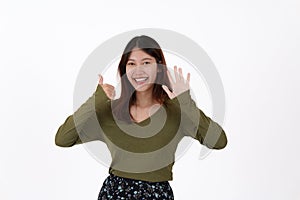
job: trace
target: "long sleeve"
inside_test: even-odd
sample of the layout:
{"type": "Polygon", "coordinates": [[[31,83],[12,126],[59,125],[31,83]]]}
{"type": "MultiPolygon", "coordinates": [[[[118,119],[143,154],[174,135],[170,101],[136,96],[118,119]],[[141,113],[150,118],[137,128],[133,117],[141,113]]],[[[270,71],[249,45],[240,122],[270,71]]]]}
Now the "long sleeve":
{"type": "Polygon", "coordinates": [[[81,105],[73,114],[67,117],[63,124],[59,127],[55,136],[55,145],[62,147],[70,147],[76,144],[83,144],[81,143],[97,140],[103,141],[103,133],[98,121],[97,116],[95,109],[99,111],[105,102],[109,100],[101,86],[98,83],[96,90],[91,97],[88,98],[86,102],[81,105]]]}
{"type": "Polygon", "coordinates": [[[205,113],[197,107],[190,94],[190,89],[176,96],[176,100],[179,104],[181,111],[182,118],[181,125],[181,129],[185,136],[189,136],[197,140],[202,144],[211,149],[223,149],[227,144],[227,137],[223,128],[209,117],[205,115],[205,113]]]}

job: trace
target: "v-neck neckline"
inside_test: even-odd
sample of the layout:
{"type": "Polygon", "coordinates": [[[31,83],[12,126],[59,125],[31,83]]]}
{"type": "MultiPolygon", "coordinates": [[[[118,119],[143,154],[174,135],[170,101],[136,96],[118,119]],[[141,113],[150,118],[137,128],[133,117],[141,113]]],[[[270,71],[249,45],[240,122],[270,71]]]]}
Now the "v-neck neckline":
{"type": "Polygon", "coordinates": [[[139,122],[133,121],[132,119],[132,123],[133,123],[140,126],[145,126],[149,124],[151,118],[157,115],[161,110],[161,108],[162,110],[164,106],[165,108],[165,104],[163,103],[154,113],[145,119],[139,122]]]}

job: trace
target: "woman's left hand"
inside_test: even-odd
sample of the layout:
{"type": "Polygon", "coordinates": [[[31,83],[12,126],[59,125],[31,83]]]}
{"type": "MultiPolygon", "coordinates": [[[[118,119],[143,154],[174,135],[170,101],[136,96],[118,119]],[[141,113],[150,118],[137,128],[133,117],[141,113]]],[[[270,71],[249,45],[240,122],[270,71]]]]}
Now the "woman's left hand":
{"type": "Polygon", "coordinates": [[[162,85],[162,87],[164,90],[168,95],[170,99],[172,99],[176,97],[180,94],[188,90],[189,90],[190,74],[190,73],[187,74],[187,78],[186,82],[185,80],[182,73],[182,69],[180,67],[177,72],[177,66],[174,66],[174,70],[175,78],[176,80],[174,81],[170,74],[169,70],[167,70],[167,74],[169,78],[173,92],[172,93],[166,85],[162,85]]]}

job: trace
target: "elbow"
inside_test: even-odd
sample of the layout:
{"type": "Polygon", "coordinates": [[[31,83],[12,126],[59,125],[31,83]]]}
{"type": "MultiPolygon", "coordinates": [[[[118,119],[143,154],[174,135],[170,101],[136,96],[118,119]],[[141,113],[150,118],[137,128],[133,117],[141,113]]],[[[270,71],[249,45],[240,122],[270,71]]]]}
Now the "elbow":
{"type": "Polygon", "coordinates": [[[206,135],[206,137],[202,139],[201,143],[205,145],[207,148],[212,149],[218,150],[220,149],[224,149],[227,145],[227,137],[223,129],[222,130],[222,131],[217,134],[206,135]]]}
{"type": "Polygon", "coordinates": [[[67,138],[64,137],[65,133],[64,135],[61,129],[63,127],[60,127],[57,132],[55,136],[55,145],[61,147],[70,147],[74,145],[74,144],[70,142],[72,141],[68,141],[67,138]]]}
{"type": "Polygon", "coordinates": [[[218,150],[219,149],[224,149],[227,145],[228,142],[226,134],[223,128],[217,123],[213,121],[210,121],[214,123],[210,123],[206,133],[205,132],[203,139],[202,137],[203,143],[204,144],[209,148],[218,150]]]}
{"type": "Polygon", "coordinates": [[[66,147],[66,145],[59,140],[57,139],[55,139],[55,145],[61,147],[66,147]]]}
{"type": "Polygon", "coordinates": [[[55,145],[61,147],[71,147],[75,145],[76,141],[75,142],[71,140],[69,140],[62,138],[57,134],[55,137],[55,145]]]}
{"type": "Polygon", "coordinates": [[[215,146],[214,145],[214,149],[223,149],[227,146],[228,140],[224,130],[222,130],[221,134],[215,146]]]}
{"type": "Polygon", "coordinates": [[[57,139],[57,136],[55,139],[55,145],[61,147],[70,147],[74,145],[73,143],[69,143],[62,141],[64,140],[57,139]]]}
{"type": "Polygon", "coordinates": [[[61,147],[70,147],[70,145],[69,145],[59,138],[58,134],[56,134],[55,139],[55,145],[61,147]]]}

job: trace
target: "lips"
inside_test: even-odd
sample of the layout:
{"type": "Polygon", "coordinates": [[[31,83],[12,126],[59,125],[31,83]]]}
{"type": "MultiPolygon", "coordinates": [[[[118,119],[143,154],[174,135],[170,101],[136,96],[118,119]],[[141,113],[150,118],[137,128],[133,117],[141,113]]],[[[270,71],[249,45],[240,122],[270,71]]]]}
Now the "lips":
{"type": "Polygon", "coordinates": [[[147,81],[149,77],[135,77],[137,78],[132,78],[136,83],[137,85],[141,85],[147,82],[147,81]]]}
{"type": "Polygon", "coordinates": [[[132,79],[136,81],[134,82],[140,83],[144,82],[149,78],[147,77],[141,77],[139,78],[134,78],[132,79]]]}

